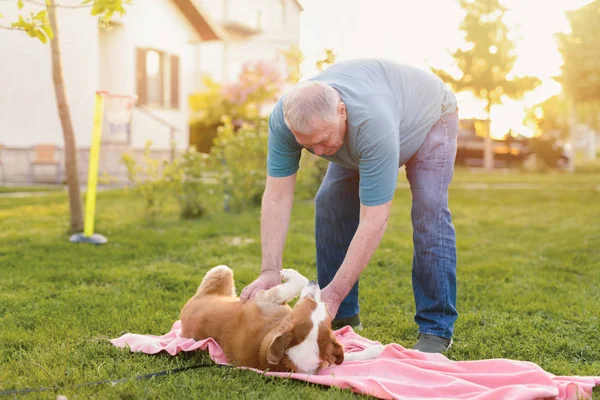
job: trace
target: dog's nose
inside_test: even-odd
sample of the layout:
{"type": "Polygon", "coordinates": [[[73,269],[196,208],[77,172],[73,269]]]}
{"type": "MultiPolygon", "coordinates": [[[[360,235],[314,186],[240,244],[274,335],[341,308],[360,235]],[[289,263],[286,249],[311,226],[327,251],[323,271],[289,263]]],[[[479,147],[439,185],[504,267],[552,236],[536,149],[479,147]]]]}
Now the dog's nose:
{"type": "Polygon", "coordinates": [[[318,283],[315,281],[310,281],[305,287],[302,291],[300,298],[301,297],[302,298],[306,296],[310,296],[311,297],[317,301],[320,301],[320,289],[318,283]]]}

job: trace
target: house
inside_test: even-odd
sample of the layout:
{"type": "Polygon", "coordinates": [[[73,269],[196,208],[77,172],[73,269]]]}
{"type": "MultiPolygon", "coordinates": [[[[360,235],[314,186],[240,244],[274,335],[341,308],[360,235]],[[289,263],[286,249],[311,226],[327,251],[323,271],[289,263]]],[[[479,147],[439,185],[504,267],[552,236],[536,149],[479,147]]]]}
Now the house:
{"type": "Polygon", "coordinates": [[[226,33],[226,39],[220,41],[202,42],[194,48],[195,65],[197,69],[194,73],[191,84],[194,91],[200,90],[202,86],[202,76],[209,76],[216,81],[226,83],[236,79],[245,63],[249,61],[269,61],[276,64],[284,74],[286,70],[285,61],[279,50],[287,50],[293,45],[298,46],[300,33],[300,15],[303,9],[300,3],[296,0],[194,0],[197,5],[202,5],[209,15],[216,20],[226,33]]]}
{"type": "MultiPolygon", "coordinates": [[[[133,109],[130,129],[111,131],[105,122],[100,160],[100,174],[107,174],[120,180],[125,179],[125,170],[119,159],[124,152],[139,153],[149,139],[157,156],[168,157],[172,142],[179,150],[188,146],[189,126],[188,94],[201,89],[201,75],[209,75],[218,80],[228,80],[236,76],[244,62],[259,59],[270,59],[283,65],[277,49],[298,43],[300,6],[295,0],[269,0],[248,2],[240,0],[146,0],[127,7],[127,15],[113,18],[107,30],[99,25],[87,8],[59,9],[58,18],[64,76],[78,152],[78,170],[82,183],[86,180],[96,91],[103,90],[118,94],[137,97],[137,107],[133,109]],[[277,13],[285,20],[278,20],[276,28],[266,24],[271,13],[270,6],[279,7],[277,13]]],[[[50,46],[33,39],[22,32],[0,30],[0,88],[0,182],[64,181],[62,129],[58,115],[52,78],[50,46]],[[41,155],[54,161],[36,165],[34,158],[41,155]],[[39,144],[52,145],[37,153],[32,148],[39,144]],[[53,146],[57,147],[55,154],[47,149],[53,146]]],[[[15,2],[2,6],[0,11],[4,16],[0,23],[5,25],[17,19],[17,6],[15,2]]],[[[107,100],[105,114],[116,119],[119,114],[119,102],[107,100]]],[[[25,12],[40,9],[35,4],[25,3],[25,12]]]]}

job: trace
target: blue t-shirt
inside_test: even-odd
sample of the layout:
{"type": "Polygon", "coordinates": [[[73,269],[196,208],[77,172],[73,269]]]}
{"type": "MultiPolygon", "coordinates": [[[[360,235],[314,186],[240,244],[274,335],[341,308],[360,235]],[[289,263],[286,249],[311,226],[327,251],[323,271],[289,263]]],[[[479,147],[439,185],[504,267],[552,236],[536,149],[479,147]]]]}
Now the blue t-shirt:
{"type": "MultiPolygon", "coordinates": [[[[320,156],[345,168],[359,170],[360,182],[359,194],[362,205],[374,206],[383,204],[391,200],[395,192],[399,167],[404,164],[416,153],[434,124],[443,116],[456,110],[456,99],[440,78],[430,72],[414,67],[380,59],[359,59],[336,63],[312,79],[330,85],[338,91],[347,109],[347,129],[343,145],[333,156],[320,156]]],[[[283,177],[293,175],[298,169],[303,146],[297,143],[291,131],[283,121],[283,96],[272,110],[269,121],[268,155],[267,164],[269,177],[283,177]]]]}

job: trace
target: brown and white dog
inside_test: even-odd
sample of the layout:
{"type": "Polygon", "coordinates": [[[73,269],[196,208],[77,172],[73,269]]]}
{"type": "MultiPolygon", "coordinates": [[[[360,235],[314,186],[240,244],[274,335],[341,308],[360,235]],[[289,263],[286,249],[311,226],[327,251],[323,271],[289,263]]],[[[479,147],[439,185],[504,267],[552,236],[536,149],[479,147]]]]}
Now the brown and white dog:
{"type": "MultiPolygon", "coordinates": [[[[248,301],[242,303],[236,295],[232,270],[228,266],[221,265],[211,269],[205,276],[195,295],[186,303],[181,312],[182,336],[198,340],[213,338],[221,347],[229,362],[235,365],[279,372],[293,372],[314,373],[327,366],[344,362],[344,348],[336,339],[331,327],[331,320],[325,304],[320,299],[320,290],[316,282],[311,282],[295,270],[285,269],[280,272],[285,282],[266,291],[261,291],[248,301]],[[299,294],[300,298],[292,309],[287,303],[299,294]]],[[[363,360],[375,358],[382,352],[382,346],[360,352],[346,353],[346,361],[363,360]]]]}

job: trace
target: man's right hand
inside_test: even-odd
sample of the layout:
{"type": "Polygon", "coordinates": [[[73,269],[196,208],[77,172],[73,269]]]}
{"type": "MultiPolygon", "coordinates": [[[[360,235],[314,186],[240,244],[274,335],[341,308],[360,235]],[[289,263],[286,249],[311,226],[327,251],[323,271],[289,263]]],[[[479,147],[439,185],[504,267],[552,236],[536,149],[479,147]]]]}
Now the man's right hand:
{"type": "Polygon", "coordinates": [[[250,299],[255,295],[261,290],[267,290],[275,286],[280,284],[282,280],[281,275],[279,271],[271,270],[261,272],[260,276],[253,282],[249,285],[243,289],[240,295],[240,299],[244,302],[250,299]]]}

